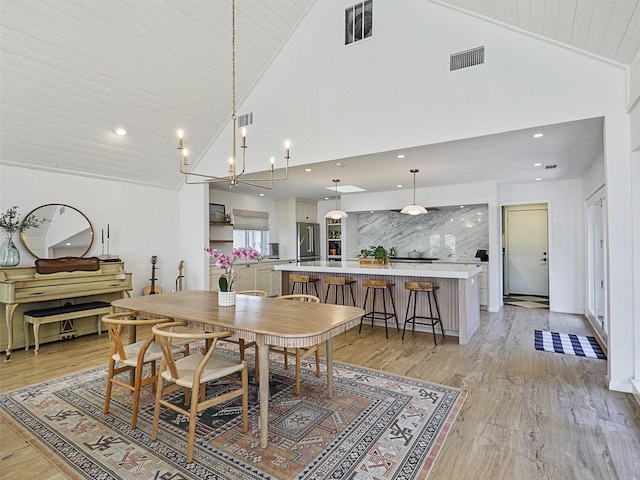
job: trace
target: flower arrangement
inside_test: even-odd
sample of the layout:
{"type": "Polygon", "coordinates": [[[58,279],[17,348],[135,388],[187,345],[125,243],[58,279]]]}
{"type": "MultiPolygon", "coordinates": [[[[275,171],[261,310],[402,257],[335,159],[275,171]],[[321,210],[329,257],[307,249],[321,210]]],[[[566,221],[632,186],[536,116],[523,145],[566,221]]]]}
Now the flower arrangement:
{"type": "Polygon", "coordinates": [[[216,266],[220,267],[225,269],[226,273],[219,278],[219,283],[220,291],[225,292],[229,292],[233,290],[233,284],[237,275],[233,270],[233,266],[236,261],[241,259],[248,260],[255,260],[259,261],[261,258],[261,253],[252,248],[246,248],[242,247],[232,249],[228,255],[217,249],[209,248],[204,248],[208,255],[216,260],[216,266]]]}
{"type": "Polygon", "coordinates": [[[16,231],[20,230],[22,231],[31,228],[39,228],[41,224],[46,220],[42,219],[37,219],[35,216],[31,215],[21,224],[17,214],[18,206],[13,206],[0,216],[0,228],[4,231],[6,238],[11,238],[16,231]]]}

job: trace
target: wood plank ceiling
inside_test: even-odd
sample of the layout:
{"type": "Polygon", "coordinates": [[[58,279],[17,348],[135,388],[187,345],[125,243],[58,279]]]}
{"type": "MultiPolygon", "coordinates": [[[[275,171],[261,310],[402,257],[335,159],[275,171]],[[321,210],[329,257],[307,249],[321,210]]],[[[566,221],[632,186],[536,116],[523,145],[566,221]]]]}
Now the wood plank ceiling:
{"type": "MultiPolygon", "coordinates": [[[[177,154],[174,163],[167,160],[176,147],[175,132],[179,126],[189,131],[190,147],[201,153],[230,116],[230,0],[0,0],[1,79],[0,104],[0,163],[177,188],[183,179],[177,172],[177,154]],[[110,130],[117,125],[127,126],[132,133],[125,141],[110,130]]],[[[640,46],[640,0],[529,0],[447,0],[436,2],[576,47],[627,66],[640,46]]],[[[315,0],[244,0],[237,3],[237,96],[240,101],[266,68],[315,0]]]]}

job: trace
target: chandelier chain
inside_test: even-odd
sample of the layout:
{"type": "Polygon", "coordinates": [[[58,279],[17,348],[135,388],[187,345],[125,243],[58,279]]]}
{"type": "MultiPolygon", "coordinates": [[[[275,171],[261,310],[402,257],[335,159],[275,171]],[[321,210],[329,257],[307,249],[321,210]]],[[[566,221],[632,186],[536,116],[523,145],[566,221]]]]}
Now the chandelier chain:
{"type": "Polygon", "coordinates": [[[235,0],[232,0],[232,117],[234,120],[237,118],[236,111],[236,59],[235,50],[236,52],[235,43],[236,38],[235,21],[235,0]]]}

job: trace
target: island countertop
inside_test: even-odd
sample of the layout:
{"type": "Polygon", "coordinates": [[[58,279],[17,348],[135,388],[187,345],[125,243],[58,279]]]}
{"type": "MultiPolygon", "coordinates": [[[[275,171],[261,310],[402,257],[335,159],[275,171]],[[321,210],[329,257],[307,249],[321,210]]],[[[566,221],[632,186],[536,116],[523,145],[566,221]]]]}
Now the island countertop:
{"type": "Polygon", "coordinates": [[[396,263],[390,262],[387,267],[361,267],[358,261],[335,262],[319,261],[303,262],[273,265],[275,270],[297,272],[339,273],[348,274],[378,275],[446,278],[469,279],[479,274],[482,270],[482,266],[476,265],[453,263],[396,263]]]}

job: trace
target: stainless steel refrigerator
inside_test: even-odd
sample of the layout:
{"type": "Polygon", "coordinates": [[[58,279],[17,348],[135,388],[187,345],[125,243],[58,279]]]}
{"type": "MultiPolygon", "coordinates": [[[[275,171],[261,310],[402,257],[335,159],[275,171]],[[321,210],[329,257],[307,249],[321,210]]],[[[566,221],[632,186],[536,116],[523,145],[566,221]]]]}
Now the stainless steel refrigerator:
{"type": "Polygon", "coordinates": [[[297,261],[300,262],[320,260],[320,225],[316,223],[309,223],[297,222],[297,261]]]}

